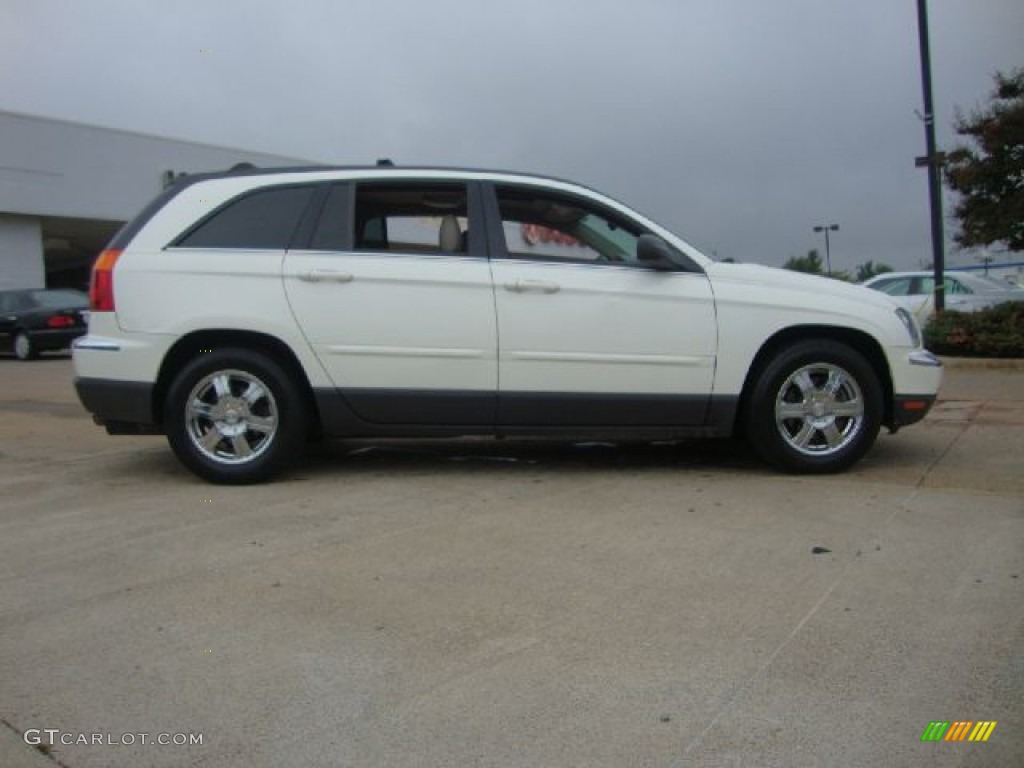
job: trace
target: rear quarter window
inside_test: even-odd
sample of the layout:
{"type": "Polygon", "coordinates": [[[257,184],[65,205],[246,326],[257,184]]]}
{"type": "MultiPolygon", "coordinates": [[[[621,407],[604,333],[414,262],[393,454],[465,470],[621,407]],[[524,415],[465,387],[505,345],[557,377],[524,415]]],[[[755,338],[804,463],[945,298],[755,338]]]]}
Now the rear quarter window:
{"type": "Polygon", "coordinates": [[[326,200],[320,216],[318,226],[313,236],[310,247],[315,250],[345,251],[351,249],[351,192],[348,184],[340,184],[333,186],[326,200]]]}
{"type": "Polygon", "coordinates": [[[306,185],[263,189],[247,193],[218,209],[176,240],[172,245],[176,247],[233,249],[282,250],[287,248],[303,214],[313,195],[313,186],[306,185]]]}
{"type": "Polygon", "coordinates": [[[88,306],[88,297],[82,292],[70,290],[39,290],[31,293],[32,301],[36,307],[51,309],[76,308],[84,308],[88,306]]]}
{"type": "Polygon", "coordinates": [[[23,295],[14,293],[0,293],[0,312],[14,312],[24,308],[25,301],[23,295]]]}

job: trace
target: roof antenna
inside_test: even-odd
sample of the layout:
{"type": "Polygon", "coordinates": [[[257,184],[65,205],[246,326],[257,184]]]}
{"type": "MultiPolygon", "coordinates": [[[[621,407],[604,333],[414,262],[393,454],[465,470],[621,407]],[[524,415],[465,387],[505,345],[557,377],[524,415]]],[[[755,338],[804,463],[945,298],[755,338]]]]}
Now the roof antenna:
{"type": "Polygon", "coordinates": [[[376,167],[395,167],[394,162],[389,158],[379,158],[376,162],[376,167]]]}

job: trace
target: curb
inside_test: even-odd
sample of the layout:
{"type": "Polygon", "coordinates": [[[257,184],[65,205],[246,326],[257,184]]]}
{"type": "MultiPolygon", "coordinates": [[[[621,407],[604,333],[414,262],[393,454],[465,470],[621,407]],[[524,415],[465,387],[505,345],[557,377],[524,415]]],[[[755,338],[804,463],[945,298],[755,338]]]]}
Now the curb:
{"type": "Polygon", "coordinates": [[[1024,370],[1024,359],[1018,358],[980,358],[950,357],[940,356],[941,363],[948,368],[981,370],[1024,370]]]}

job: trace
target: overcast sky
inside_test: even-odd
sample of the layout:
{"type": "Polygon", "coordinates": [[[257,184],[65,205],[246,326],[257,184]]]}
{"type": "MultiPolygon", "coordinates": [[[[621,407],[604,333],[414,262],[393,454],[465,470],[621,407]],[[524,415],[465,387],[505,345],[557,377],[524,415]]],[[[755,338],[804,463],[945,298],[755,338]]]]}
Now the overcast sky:
{"type": "MultiPolygon", "coordinates": [[[[926,171],[914,169],[914,156],[924,154],[924,128],[915,113],[922,104],[915,0],[173,0],[0,0],[0,108],[337,164],[364,164],[386,155],[400,164],[442,164],[533,171],[581,181],[633,205],[712,255],[775,265],[824,243],[811,226],[835,222],[842,228],[832,237],[832,265],[845,270],[870,259],[909,269],[930,258],[926,171]]],[[[940,147],[951,145],[954,109],[984,102],[995,70],[1024,66],[1024,0],[928,0],[940,147]]],[[[951,252],[953,264],[972,260],[951,252]]]]}

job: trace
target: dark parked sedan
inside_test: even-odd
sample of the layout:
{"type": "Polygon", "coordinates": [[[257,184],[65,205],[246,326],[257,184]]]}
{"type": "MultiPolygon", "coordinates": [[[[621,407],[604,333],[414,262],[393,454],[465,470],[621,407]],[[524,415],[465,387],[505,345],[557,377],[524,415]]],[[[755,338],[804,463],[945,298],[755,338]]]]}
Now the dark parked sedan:
{"type": "Polygon", "coordinates": [[[0,292],[0,350],[9,349],[19,360],[30,360],[43,351],[69,348],[74,339],[87,333],[88,299],[84,293],[74,290],[62,289],[58,290],[24,290],[0,292]]]}

